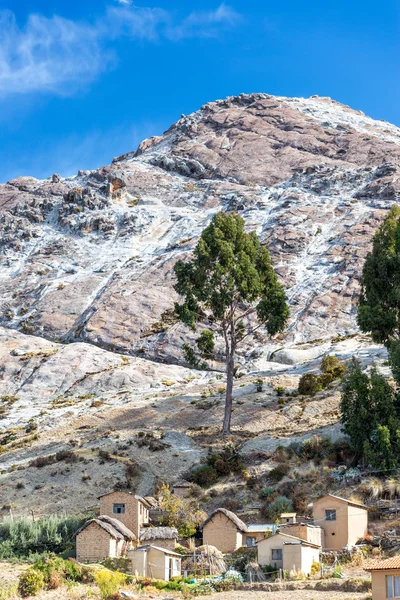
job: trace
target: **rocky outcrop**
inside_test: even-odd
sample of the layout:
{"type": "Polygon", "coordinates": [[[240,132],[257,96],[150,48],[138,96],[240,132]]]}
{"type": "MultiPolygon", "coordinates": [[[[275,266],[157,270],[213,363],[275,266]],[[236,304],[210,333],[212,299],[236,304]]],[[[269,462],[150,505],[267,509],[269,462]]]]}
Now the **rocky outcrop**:
{"type": "MultiPolygon", "coordinates": [[[[234,210],[245,218],[248,229],[255,229],[272,253],[276,268],[287,289],[292,314],[289,329],[276,344],[260,331],[259,347],[268,354],[284,343],[303,342],[356,332],[355,315],[359,272],[375,229],[399,193],[400,133],[394,126],[377,121],[326,98],[290,99],[253,93],[206,104],[198,112],[183,117],[162,136],[148,139],[135,151],[113,160],[112,164],[94,171],[80,171],[76,177],[63,178],[56,174],[44,181],[22,177],[0,186],[1,274],[0,303],[3,325],[54,340],[82,340],[112,350],[183,364],[182,343],[191,333],[175,322],[156,327],[174,301],[173,266],[176,260],[190,253],[200,232],[218,209],[234,210]]],[[[254,348],[249,346],[242,354],[243,363],[254,348]]]]}
{"type": "MultiPolygon", "coordinates": [[[[9,429],[28,427],[31,417],[46,431],[57,417],[61,428],[87,426],[102,429],[105,422],[126,429],[126,435],[150,421],[153,427],[174,429],[169,445],[178,444],[191,457],[187,464],[198,461],[201,452],[185,434],[188,427],[212,428],[220,418],[222,396],[215,391],[207,400],[214,373],[193,373],[186,366],[181,346],[195,335],[170,315],[175,297],[173,269],[175,262],[190,255],[202,230],[218,210],[235,211],[245,219],[247,230],[254,230],[269,249],[292,308],[288,330],[272,341],[263,329],[239,351],[238,361],[246,383],[239,391],[243,397],[235,408],[234,423],[247,436],[255,436],[248,449],[276,447],[277,439],[286,435],[304,436],[322,426],[336,428],[339,397],[333,397],[319,407],[318,402],[308,404],[304,410],[293,404],[280,411],[249,399],[255,388],[250,377],[287,377],[293,388],[303,370],[314,370],[322,353],[337,350],[345,359],[355,352],[366,361],[385,359],[383,351],[357,335],[356,312],[360,272],[375,229],[399,197],[400,129],[325,98],[294,99],[252,93],[210,103],[174,124],[164,135],[144,140],[137,150],[114,159],[112,164],[65,179],[56,173],[43,182],[31,177],[20,177],[0,186],[0,395],[9,399],[0,404],[0,430],[7,430],[5,446],[12,442],[9,429]],[[190,395],[186,391],[186,385],[194,385],[190,395]],[[100,415],[90,418],[96,407],[100,415]]],[[[7,469],[37,452],[23,448],[1,458],[7,469]]],[[[41,452],[50,451],[66,433],[40,440],[41,452]]],[[[163,467],[152,464],[144,492],[163,467]]],[[[81,439],[86,452],[98,437],[81,439]]],[[[169,469],[174,472],[173,450],[168,450],[169,469]]],[[[183,457],[178,470],[186,469],[183,457]]],[[[217,360],[213,368],[223,370],[217,360]]]]}

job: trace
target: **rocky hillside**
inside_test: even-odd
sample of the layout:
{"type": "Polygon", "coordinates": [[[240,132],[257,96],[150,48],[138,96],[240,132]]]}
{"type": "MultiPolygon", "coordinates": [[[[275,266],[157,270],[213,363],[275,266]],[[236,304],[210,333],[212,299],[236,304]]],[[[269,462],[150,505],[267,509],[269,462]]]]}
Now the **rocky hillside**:
{"type": "Polygon", "coordinates": [[[328,426],[332,434],[338,431],[338,391],[326,393],[302,407],[294,400],[281,407],[274,388],[295,389],[301,372],[318,369],[318,357],[329,351],[346,358],[356,352],[365,362],[385,359],[383,350],[358,334],[355,321],[359,274],[374,231],[400,191],[400,130],[389,123],[377,121],[327,98],[292,99],[253,93],[206,104],[198,112],[183,117],[162,136],[145,140],[136,151],[114,159],[111,165],[64,179],[56,174],[43,181],[24,176],[0,186],[0,450],[0,505],[12,503],[19,512],[33,505],[44,511],[93,505],[98,494],[125,476],[128,462],[134,459],[139,467],[132,483],[143,493],[149,493],[157,476],[174,479],[202,459],[222,413],[223,383],[221,363],[217,361],[212,372],[194,372],[185,363],[181,346],[192,334],[173,318],[173,267],[176,260],[190,254],[202,229],[219,209],[234,210],[244,218],[249,230],[255,230],[269,249],[292,306],[289,330],[272,341],[264,332],[240,351],[241,378],[237,385],[233,424],[244,455],[257,451],[270,452],[281,442],[328,426]],[[35,457],[51,455],[71,447],[80,455],[79,467],[28,466],[35,457]],[[151,432],[158,451],[137,443],[139,432],[151,432]],[[118,459],[100,462],[97,453],[102,447],[116,452],[118,459]],[[265,378],[264,392],[256,392],[254,379],[265,378]]]}

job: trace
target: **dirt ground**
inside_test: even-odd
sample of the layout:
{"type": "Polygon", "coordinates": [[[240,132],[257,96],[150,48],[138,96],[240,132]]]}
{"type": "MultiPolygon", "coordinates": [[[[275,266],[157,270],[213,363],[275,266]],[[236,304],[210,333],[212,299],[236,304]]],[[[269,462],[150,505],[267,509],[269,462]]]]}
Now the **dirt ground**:
{"type": "Polygon", "coordinates": [[[235,591],[216,594],[210,596],[202,597],[203,600],[232,600],[366,600],[371,597],[371,593],[342,592],[326,591],[304,590],[296,590],[292,591],[276,591],[272,592],[244,591],[235,591]]]}

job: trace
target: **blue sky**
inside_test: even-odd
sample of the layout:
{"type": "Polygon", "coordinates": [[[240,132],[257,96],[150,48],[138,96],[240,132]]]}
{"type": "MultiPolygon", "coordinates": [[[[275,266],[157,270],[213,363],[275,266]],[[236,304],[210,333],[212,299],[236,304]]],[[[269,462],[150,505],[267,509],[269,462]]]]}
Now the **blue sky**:
{"type": "Polygon", "coordinates": [[[0,182],[21,175],[46,177],[55,172],[70,176],[78,170],[108,164],[114,156],[134,149],[144,137],[160,134],[183,113],[188,114],[206,102],[243,92],[262,92],[291,96],[327,95],[377,118],[388,120],[400,126],[400,68],[400,3],[396,0],[371,1],[343,0],[270,2],[266,0],[229,1],[209,0],[186,2],[182,0],[133,0],[12,0],[0,3],[0,182]]]}

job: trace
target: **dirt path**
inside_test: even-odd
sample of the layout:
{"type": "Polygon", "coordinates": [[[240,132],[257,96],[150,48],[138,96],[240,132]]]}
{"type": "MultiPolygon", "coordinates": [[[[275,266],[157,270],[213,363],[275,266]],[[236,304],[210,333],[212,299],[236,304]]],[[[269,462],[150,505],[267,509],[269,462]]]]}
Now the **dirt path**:
{"type": "Polygon", "coordinates": [[[260,591],[248,591],[240,590],[215,594],[211,596],[201,597],[205,600],[293,600],[366,600],[371,597],[371,593],[344,592],[332,591],[304,590],[282,591],[274,591],[270,592],[260,591]]]}

